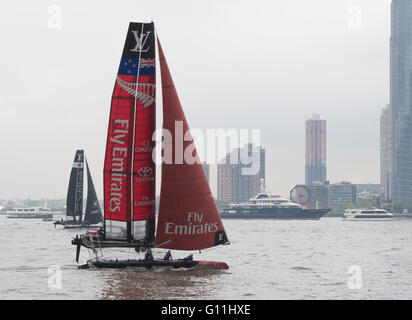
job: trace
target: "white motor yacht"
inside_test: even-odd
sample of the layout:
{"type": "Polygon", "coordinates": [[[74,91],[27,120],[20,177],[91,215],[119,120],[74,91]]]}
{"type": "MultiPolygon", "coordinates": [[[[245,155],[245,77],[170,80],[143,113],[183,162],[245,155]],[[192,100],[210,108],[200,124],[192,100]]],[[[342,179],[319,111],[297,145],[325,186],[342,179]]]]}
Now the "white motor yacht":
{"type": "Polygon", "coordinates": [[[395,218],[392,213],[387,212],[386,210],[380,209],[349,209],[345,211],[343,220],[354,220],[358,221],[363,220],[376,220],[380,221],[385,220],[394,220],[395,218]]]}

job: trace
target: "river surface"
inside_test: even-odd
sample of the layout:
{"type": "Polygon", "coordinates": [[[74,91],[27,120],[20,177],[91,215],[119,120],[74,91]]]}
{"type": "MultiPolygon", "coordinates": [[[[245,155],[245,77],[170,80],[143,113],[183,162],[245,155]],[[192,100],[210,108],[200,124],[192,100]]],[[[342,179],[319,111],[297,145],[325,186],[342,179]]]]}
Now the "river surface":
{"type": "MultiPolygon", "coordinates": [[[[412,219],[403,219],[392,221],[343,221],[339,218],[323,218],[318,221],[242,220],[223,220],[231,245],[193,253],[195,259],[225,261],[231,269],[223,271],[187,270],[140,271],[132,270],[79,270],[75,261],[75,247],[71,245],[71,238],[80,231],[55,228],[51,222],[26,219],[9,219],[5,216],[0,216],[0,299],[239,299],[244,300],[267,299],[412,299],[412,219]]],[[[110,258],[135,258],[140,256],[129,249],[120,251],[111,249],[104,251],[104,256],[110,258]]],[[[82,248],[80,262],[85,263],[89,256],[87,250],[82,248]]],[[[174,257],[183,257],[190,252],[173,252],[174,257]]],[[[163,257],[165,250],[154,251],[155,257],[163,257]]]]}

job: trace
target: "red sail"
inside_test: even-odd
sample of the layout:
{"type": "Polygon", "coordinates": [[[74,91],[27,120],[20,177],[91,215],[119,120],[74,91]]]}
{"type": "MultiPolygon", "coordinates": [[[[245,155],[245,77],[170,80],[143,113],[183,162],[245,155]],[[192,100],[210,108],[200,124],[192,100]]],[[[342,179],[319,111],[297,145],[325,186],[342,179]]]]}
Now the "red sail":
{"type": "Polygon", "coordinates": [[[152,134],[155,129],[155,53],[154,24],[130,23],[115,85],[113,92],[106,149],[104,172],[104,188],[105,232],[107,239],[140,240],[152,241],[154,237],[155,195],[155,167],[152,157],[152,134]]]}
{"type": "MultiPolygon", "coordinates": [[[[158,40],[159,55],[162,83],[163,105],[163,129],[169,131],[172,137],[171,148],[164,147],[164,151],[172,149],[174,154],[173,163],[162,163],[161,189],[158,222],[156,237],[156,243],[159,247],[180,250],[194,250],[207,248],[228,242],[224,229],[202,167],[197,156],[193,140],[190,135],[188,126],[166,61],[159,41],[158,40]],[[181,150],[191,150],[197,161],[193,164],[186,163],[181,150]],[[183,125],[183,132],[187,134],[184,139],[179,133],[179,129],[175,131],[175,126],[179,127],[183,125]]],[[[164,144],[171,143],[165,138],[164,144]]]]}

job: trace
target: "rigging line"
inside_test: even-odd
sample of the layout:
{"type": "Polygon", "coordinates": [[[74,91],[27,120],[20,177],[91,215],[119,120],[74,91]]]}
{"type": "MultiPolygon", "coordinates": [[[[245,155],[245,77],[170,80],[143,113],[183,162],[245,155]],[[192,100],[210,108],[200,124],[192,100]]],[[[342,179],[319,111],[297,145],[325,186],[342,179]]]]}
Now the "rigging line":
{"type": "MultiPolygon", "coordinates": [[[[131,193],[130,197],[131,203],[131,229],[130,231],[131,235],[134,234],[132,228],[134,228],[134,212],[133,208],[134,204],[133,194],[134,196],[133,187],[133,181],[134,159],[135,137],[136,131],[135,133],[136,127],[136,122],[137,100],[137,94],[134,97],[134,110],[132,119],[133,119],[132,145],[132,153],[131,170],[130,174],[131,178],[131,193]]],[[[140,67],[141,58],[142,46],[143,41],[140,41],[139,46],[139,55],[137,68],[136,87],[136,93],[138,93],[139,88],[138,85],[139,85],[140,67]]],[[[141,34],[141,39],[143,40],[144,23],[142,23],[141,34]]]]}

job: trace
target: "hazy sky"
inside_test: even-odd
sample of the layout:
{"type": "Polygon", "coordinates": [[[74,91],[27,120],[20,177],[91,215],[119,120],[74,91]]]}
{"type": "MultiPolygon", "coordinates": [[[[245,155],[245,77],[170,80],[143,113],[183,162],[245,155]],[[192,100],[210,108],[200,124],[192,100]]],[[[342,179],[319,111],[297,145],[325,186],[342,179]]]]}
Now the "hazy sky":
{"type": "Polygon", "coordinates": [[[241,1],[237,0],[197,1],[192,0],[176,1],[1,1],[0,6],[1,57],[0,62],[0,144],[1,148],[0,199],[20,197],[41,198],[65,198],[72,163],[76,148],[85,148],[98,194],[102,198],[102,173],[111,96],[129,21],[154,21],[190,127],[205,130],[209,128],[261,129],[262,144],[266,149],[266,185],[272,192],[287,196],[295,183],[304,183],[304,121],[315,112],[327,121],[327,160],[328,178],[331,182],[348,181],[355,183],[379,183],[379,118],[381,110],[389,101],[389,64],[390,0],[295,0],[241,1]],[[49,29],[49,5],[58,5],[62,14],[62,29],[49,29]]]}

